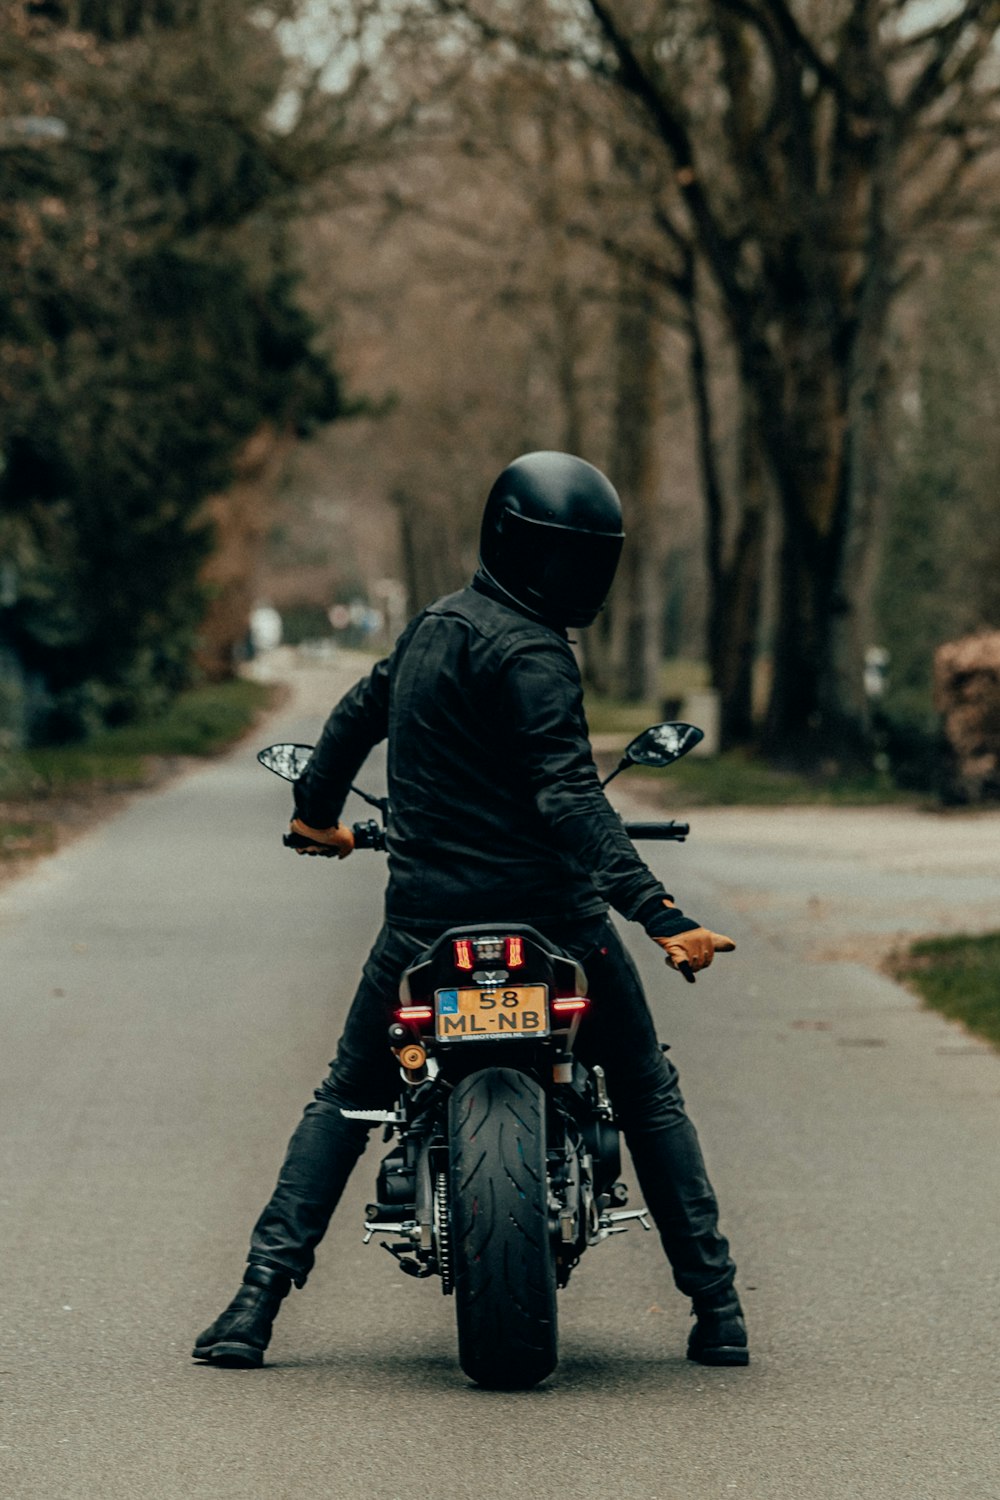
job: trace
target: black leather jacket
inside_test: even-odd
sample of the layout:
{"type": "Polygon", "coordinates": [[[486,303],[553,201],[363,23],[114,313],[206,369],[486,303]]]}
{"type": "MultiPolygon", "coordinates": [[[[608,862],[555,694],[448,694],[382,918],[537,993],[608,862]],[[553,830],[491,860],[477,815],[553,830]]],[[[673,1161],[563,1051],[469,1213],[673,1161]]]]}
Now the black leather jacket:
{"type": "Polygon", "coordinates": [[[565,633],[526,617],[492,596],[488,583],[477,576],[472,586],[434,602],[410,623],[392,652],[332,710],[308,769],[295,785],[296,812],[310,827],[329,827],[338,820],[351,782],[373,745],[388,737],[389,865],[386,918],[392,925],[427,929],[478,921],[529,921],[538,926],[602,914],[609,904],[659,936],[692,929],[697,923],[662,905],[666,891],[639,856],[601,789],[588,738],[578,666],[565,633]]]}

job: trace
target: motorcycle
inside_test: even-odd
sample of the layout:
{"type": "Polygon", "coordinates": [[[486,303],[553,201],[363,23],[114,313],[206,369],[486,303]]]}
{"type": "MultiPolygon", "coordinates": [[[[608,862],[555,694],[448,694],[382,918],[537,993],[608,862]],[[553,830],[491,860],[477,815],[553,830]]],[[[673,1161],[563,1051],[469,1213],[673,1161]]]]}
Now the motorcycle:
{"type": "MultiPolygon", "coordinates": [[[[399,1005],[386,1039],[400,1066],[401,1094],[393,1110],[343,1110],[345,1117],[383,1126],[384,1155],[364,1224],[364,1243],[376,1236],[408,1276],[440,1279],[442,1293],[455,1299],[460,1366],[473,1381],[487,1389],[530,1389],[553,1371],[558,1359],[557,1296],[585,1251],[637,1223],[650,1230],[647,1209],[627,1206],[618,1128],[600,1064],[584,1065],[573,1053],[589,1007],[587,977],[581,965],[527,923],[465,924],[442,933],[402,974],[399,1005]]],[[[665,767],[693,748],[704,735],[693,725],[673,722],[652,726],[633,740],[603,786],[630,765],[665,767]]],[[[258,753],[260,764],[287,780],[295,781],[308,764],[311,746],[279,743],[258,753]]],[[[353,824],[355,848],[385,850],[389,801],[352,787],[381,817],[353,824]]],[[[624,822],[631,838],[685,841],[690,826],[675,820],[624,822]]],[[[302,848],[309,840],[290,832],[283,843],[302,848]]]]}

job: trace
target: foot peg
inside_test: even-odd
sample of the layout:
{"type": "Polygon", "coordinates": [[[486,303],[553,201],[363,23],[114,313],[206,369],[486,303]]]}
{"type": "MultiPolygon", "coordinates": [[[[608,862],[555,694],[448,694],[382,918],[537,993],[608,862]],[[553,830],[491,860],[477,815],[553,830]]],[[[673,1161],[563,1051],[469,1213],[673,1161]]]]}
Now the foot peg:
{"type": "Polygon", "coordinates": [[[381,1240],[380,1245],[398,1261],[403,1271],[407,1274],[418,1279],[424,1279],[430,1277],[433,1273],[432,1269],[409,1253],[409,1246],[391,1245],[387,1242],[381,1240]]]}
{"type": "Polygon", "coordinates": [[[649,1218],[649,1210],[643,1207],[633,1209],[605,1211],[601,1213],[599,1220],[600,1240],[614,1234],[619,1234],[627,1231],[629,1221],[638,1221],[645,1231],[650,1231],[652,1227],[649,1218]]]}

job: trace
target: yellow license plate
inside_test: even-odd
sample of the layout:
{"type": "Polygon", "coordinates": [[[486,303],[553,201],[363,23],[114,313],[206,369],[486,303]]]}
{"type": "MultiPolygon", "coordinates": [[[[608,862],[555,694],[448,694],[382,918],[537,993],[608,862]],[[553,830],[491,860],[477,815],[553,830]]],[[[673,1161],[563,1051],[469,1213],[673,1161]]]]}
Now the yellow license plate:
{"type": "Polygon", "coordinates": [[[436,1036],[444,1040],[460,1040],[487,1037],[534,1037],[547,1035],[547,987],[542,985],[443,989],[436,992],[436,1036]]]}

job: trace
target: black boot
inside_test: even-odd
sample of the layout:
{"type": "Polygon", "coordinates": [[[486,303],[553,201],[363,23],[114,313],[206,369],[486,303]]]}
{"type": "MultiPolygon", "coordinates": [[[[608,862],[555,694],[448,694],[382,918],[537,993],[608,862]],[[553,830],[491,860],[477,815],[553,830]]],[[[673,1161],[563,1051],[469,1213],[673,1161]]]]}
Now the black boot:
{"type": "Polygon", "coordinates": [[[259,1367],[270,1338],[274,1319],[282,1301],[290,1289],[291,1279],[288,1274],[275,1268],[252,1264],[247,1267],[241,1287],[232,1301],[216,1321],[197,1338],[192,1358],[230,1367],[259,1367]]]}
{"type": "Polygon", "coordinates": [[[690,1334],[687,1351],[687,1358],[708,1366],[740,1366],[749,1364],[747,1331],[739,1299],[734,1289],[730,1288],[714,1299],[694,1299],[695,1325],[690,1334]]]}

